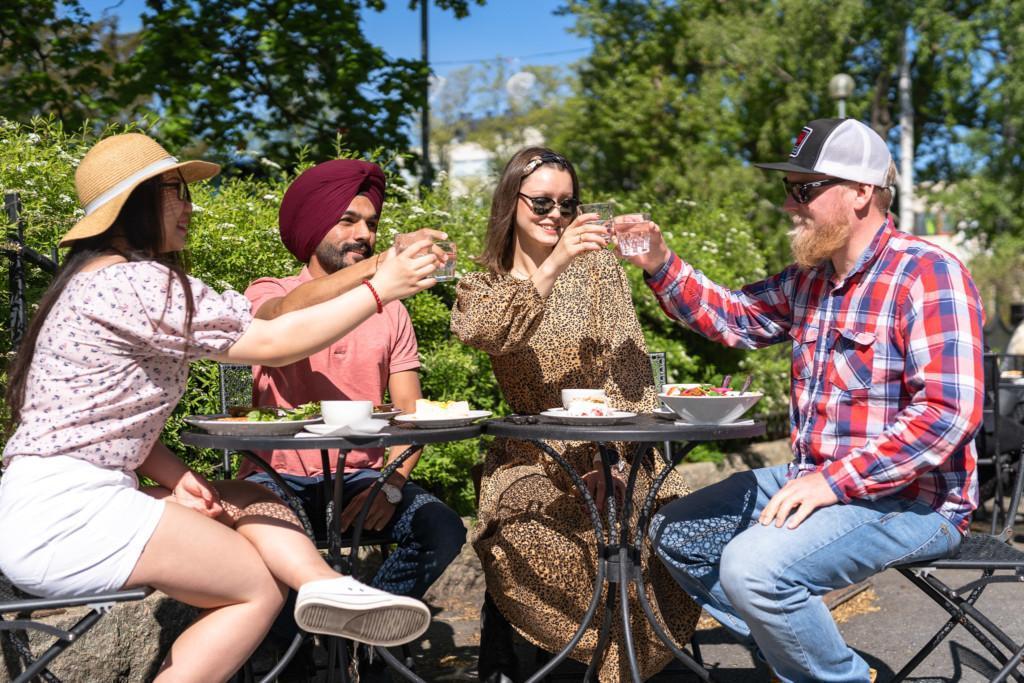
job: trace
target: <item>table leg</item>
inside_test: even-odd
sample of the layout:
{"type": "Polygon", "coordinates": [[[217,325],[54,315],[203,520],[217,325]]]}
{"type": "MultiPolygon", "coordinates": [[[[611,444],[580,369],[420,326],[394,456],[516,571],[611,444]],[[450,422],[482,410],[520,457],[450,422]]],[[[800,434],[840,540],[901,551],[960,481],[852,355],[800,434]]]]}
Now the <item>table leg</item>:
{"type": "MultiPolygon", "coordinates": [[[[640,563],[643,542],[648,522],[657,494],[665,480],[675,467],[675,460],[680,460],[696,446],[696,442],[689,442],[676,452],[674,459],[663,455],[664,467],[654,480],[646,498],[638,520],[634,535],[632,552],[634,572],[631,578],[635,581],[639,601],[644,612],[654,631],[675,657],[691,670],[703,681],[711,681],[712,679],[707,669],[674,643],[672,639],[658,621],[647,598],[640,563]]],[[[624,615],[628,622],[628,617],[624,615]]]]}
{"type": "Polygon", "coordinates": [[[595,503],[578,472],[554,449],[546,443],[536,440],[529,440],[529,442],[554,460],[570,477],[583,499],[595,530],[598,562],[592,598],[587,611],[581,620],[580,626],[567,644],[547,662],[544,666],[528,679],[526,683],[536,683],[544,678],[564,660],[578,643],[596,613],[607,571],[605,556],[605,532],[595,503]]]}
{"type": "MultiPolygon", "coordinates": [[[[624,497],[623,514],[621,525],[621,535],[617,544],[618,575],[623,628],[624,647],[633,680],[637,683],[642,681],[636,657],[630,618],[628,587],[642,571],[640,552],[630,555],[628,537],[630,525],[629,521],[632,510],[632,498],[639,472],[643,465],[644,457],[651,446],[644,443],[637,443],[632,452],[632,463],[624,497]]],[[[602,451],[603,461],[607,460],[602,451]]]]}
{"type": "MultiPolygon", "coordinates": [[[[422,450],[423,446],[411,446],[382,468],[379,479],[371,484],[367,497],[353,524],[353,532],[348,562],[351,573],[355,574],[358,568],[358,551],[366,516],[375,499],[387,478],[393,473],[412,455],[422,450]]],[[[390,668],[412,683],[427,683],[383,647],[374,647],[376,651],[390,668]]],[[[335,502],[335,510],[340,510],[340,502],[335,502]]],[[[336,496],[339,495],[340,486],[336,486],[336,496]]],[[[338,537],[340,543],[340,530],[338,530],[338,537]]]]}

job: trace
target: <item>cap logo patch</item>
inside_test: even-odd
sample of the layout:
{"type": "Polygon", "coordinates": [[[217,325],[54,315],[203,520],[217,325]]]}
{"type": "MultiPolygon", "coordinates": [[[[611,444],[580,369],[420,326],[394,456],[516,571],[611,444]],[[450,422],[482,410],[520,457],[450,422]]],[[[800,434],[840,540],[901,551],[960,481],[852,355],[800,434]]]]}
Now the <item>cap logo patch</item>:
{"type": "Polygon", "coordinates": [[[797,157],[809,137],[811,136],[813,129],[809,127],[804,127],[795,139],[794,145],[789,156],[793,158],[797,157]]]}

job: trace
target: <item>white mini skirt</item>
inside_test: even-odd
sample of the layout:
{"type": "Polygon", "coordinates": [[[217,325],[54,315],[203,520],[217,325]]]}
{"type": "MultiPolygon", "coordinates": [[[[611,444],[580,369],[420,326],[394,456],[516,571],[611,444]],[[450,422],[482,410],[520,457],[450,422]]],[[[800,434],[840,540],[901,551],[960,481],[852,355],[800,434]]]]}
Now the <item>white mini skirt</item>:
{"type": "Polygon", "coordinates": [[[44,597],[68,597],[122,589],[162,517],[165,503],[141,492],[134,473],[100,467],[82,459],[65,456],[19,456],[11,461],[0,479],[0,569],[11,582],[27,593],[44,597]]]}

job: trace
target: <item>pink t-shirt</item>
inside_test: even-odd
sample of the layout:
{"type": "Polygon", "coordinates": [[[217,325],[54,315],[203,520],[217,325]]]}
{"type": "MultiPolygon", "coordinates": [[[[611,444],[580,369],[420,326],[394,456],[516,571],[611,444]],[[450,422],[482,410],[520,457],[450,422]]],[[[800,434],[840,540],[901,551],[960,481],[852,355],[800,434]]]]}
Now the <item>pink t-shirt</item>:
{"type": "MultiPolygon", "coordinates": [[[[419,368],[418,345],[408,312],[399,300],[386,305],[382,314],[374,314],[350,333],[327,348],[302,361],[280,368],[254,366],[253,405],[272,405],[294,407],[306,402],[335,399],[381,402],[391,374],[419,368]]],[[[267,300],[285,296],[300,285],[314,279],[305,266],[298,275],[285,278],[262,278],[253,282],[245,292],[254,315],[267,300]]],[[[322,475],[322,462],[319,450],[273,451],[269,461],[276,471],[302,476],[322,475]]],[[[384,453],[382,448],[350,451],[345,460],[345,471],[382,467],[384,453]]],[[[239,474],[243,477],[258,470],[246,461],[239,474]]],[[[337,452],[332,452],[329,457],[332,470],[336,469],[337,452]]]]}
{"type": "Polygon", "coordinates": [[[4,450],[4,462],[21,455],[63,455],[80,458],[103,467],[134,471],[148,456],[167,419],[184,392],[190,360],[222,354],[235,343],[252,321],[246,299],[232,290],[220,295],[196,278],[189,278],[194,304],[190,339],[186,343],[184,290],[166,266],[148,261],[114,264],[95,271],[77,273],[69,281],[41,327],[28,376],[20,423],[4,450]]]}

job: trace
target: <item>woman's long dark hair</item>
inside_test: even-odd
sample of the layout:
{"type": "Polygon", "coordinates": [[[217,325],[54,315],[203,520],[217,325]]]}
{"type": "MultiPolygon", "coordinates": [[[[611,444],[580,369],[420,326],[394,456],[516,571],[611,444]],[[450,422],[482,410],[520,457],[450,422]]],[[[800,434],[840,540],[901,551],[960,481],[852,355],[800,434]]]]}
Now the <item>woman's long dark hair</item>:
{"type": "Polygon", "coordinates": [[[129,261],[155,261],[169,267],[167,307],[170,303],[172,278],[177,278],[186,296],[186,331],[190,330],[194,309],[191,289],[180,252],[162,253],[163,233],[162,223],[163,201],[162,177],[158,176],[144,181],[133,190],[111,227],[98,236],[74,241],[52,283],[42,297],[13,362],[9,368],[5,398],[10,410],[10,427],[14,427],[20,422],[29,370],[32,362],[39,333],[52,308],[68,283],[93,258],[114,253],[122,255],[129,261]]]}
{"type": "Polygon", "coordinates": [[[519,191],[525,178],[542,165],[556,165],[569,172],[572,180],[572,197],[578,201],[580,192],[578,177],[572,165],[567,159],[547,148],[538,146],[523,148],[514,154],[505,167],[493,195],[485,247],[477,262],[492,272],[506,275],[512,267],[514,238],[519,191]],[[533,157],[540,157],[541,161],[527,171],[533,157]]]}

